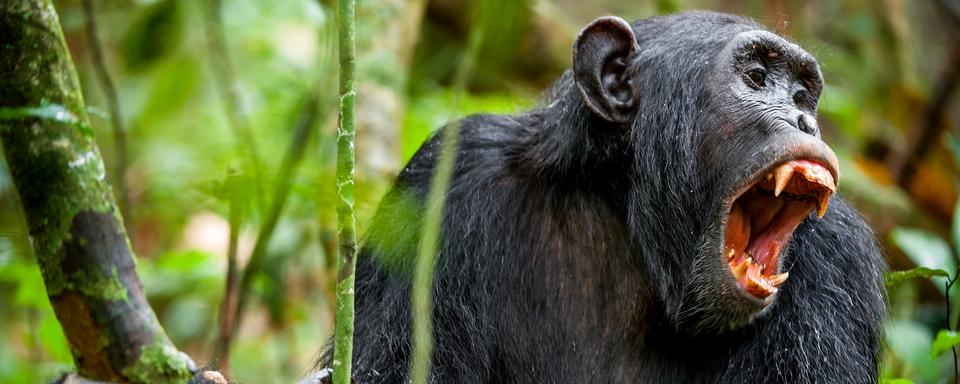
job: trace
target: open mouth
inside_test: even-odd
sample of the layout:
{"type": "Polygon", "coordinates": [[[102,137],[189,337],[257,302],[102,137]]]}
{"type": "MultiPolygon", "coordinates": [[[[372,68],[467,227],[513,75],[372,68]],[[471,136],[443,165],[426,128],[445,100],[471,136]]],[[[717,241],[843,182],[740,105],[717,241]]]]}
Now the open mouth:
{"type": "Polygon", "coordinates": [[[836,190],[834,175],[823,164],[808,160],[791,160],[773,168],[753,182],[746,190],[733,200],[728,217],[724,255],[735,280],[742,290],[755,298],[763,300],[776,293],[778,289],[788,278],[788,273],[778,273],[781,251],[790,239],[796,227],[816,208],[819,218],[825,214],[830,197],[836,190]]]}

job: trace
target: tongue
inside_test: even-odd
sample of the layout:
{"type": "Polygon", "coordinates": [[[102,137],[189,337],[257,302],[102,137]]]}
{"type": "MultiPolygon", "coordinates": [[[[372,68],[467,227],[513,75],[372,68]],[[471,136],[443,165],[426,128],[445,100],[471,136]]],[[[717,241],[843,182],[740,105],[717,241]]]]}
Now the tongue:
{"type": "Polygon", "coordinates": [[[776,272],[777,256],[795,229],[813,208],[815,204],[808,202],[792,202],[784,205],[765,228],[752,234],[749,244],[748,253],[752,255],[756,263],[762,266],[764,274],[769,275],[776,272]]]}

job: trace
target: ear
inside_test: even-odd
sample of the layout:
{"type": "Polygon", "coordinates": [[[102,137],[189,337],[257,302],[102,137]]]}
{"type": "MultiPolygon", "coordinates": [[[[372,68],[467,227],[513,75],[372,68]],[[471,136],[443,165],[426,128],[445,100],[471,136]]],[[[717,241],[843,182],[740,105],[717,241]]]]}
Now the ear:
{"type": "Polygon", "coordinates": [[[596,19],[581,31],[574,45],[573,69],[575,81],[587,106],[600,117],[610,122],[622,124],[629,121],[638,103],[638,96],[632,86],[632,79],[626,78],[625,73],[630,56],[639,49],[633,30],[629,23],[618,17],[608,16],[596,19]]]}

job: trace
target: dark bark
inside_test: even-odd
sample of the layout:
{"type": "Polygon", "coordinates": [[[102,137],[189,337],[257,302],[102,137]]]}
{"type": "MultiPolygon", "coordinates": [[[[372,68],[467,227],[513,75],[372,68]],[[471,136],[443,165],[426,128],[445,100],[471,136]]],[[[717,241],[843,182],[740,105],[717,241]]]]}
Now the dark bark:
{"type": "Polygon", "coordinates": [[[103,163],[90,131],[76,74],[51,0],[8,0],[0,2],[0,91],[0,103],[9,118],[0,121],[0,138],[8,165],[25,214],[31,240],[55,314],[62,325],[80,375],[90,380],[144,383],[182,382],[189,378],[192,361],[172,345],[149,306],[136,273],[131,249],[106,176],[103,163]],[[54,106],[55,113],[16,115],[17,111],[39,108],[54,106]]]}
{"type": "MultiPolygon", "coordinates": [[[[237,258],[239,238],[239,234],[242,228],[242,218],[244,214],[242,196],[234,190],[235,186],[227,182],[227,195],[229,206],[229,241],[227,257],[227,270],[223,300],[220,307],[219,330],[216,348],[214,355],[218,359],[218,367],[221,372],[229,372],[230,345],[234,334],[234,310],[237,300],[239,273],[237,258]]],[[[231,170],[228,175],[227,181],[236,179],[235,171],[231,170]]]]}

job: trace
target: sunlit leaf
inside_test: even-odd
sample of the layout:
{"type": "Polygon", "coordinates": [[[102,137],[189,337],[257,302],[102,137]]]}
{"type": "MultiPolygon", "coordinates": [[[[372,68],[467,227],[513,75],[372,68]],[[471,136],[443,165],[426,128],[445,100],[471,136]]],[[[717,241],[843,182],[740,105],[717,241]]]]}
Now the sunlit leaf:
{"type": "Polygon", "coordinates": [[[937,357],[960,343],[960,333],[948,330],[941,330],[937,335],[931,347],[931,351],[930,353],[932,357],[937,357]]]}
{"type": "Polygon", "coordinates": [[[913,381],[906,379],[898,378],[896,379],[885,379],[880,381],[880,384],[913,384],[913,381]]]}
{"type": "MultiPolygon", "coordinates": [[[[890,235],[891,241],[897,246],[918,266],[936,270],[937,269],[945,271],[956,271],[956,266],[952,255],[950,246],[942,239],[936,235],[922,230],[903,228],[897,228],[892,231],[890,235]]],[[[936,284],[942,293],[946,288],[940,284],[936,284]]]]}
{"type": "Polygon", "coordinates": [[[87,136],[92,136],[93,132],[91,128],[66,107],[62,105],[53,103],[42,102],[40,106],[32,107],[18,107],[14,108],[4,107],[0,107],[0,121],[7,120],[27,118],[36,118],[74,126],[82,133],[87,136]]]}
{"type": "Polygon", "coordinates": [[[197,270],[202,268],[211,260],[216,257],[204,251],[196,250],[190,250],[181,252],[172,252],[166,253],[160,256],[155,263],[156,267],[179,271],[188,271],[197,270]]]}
{"type": "Polygon", "coordinates": [[[943,270],[935,269],[931,269],[923,267],[919,267],[908,270],[889,272],[884,275],[885,284],[889,287],[892,287],[906,280],[917,278],[927,278],[940,277],[949,278],[949,273],[943,270]]]}

